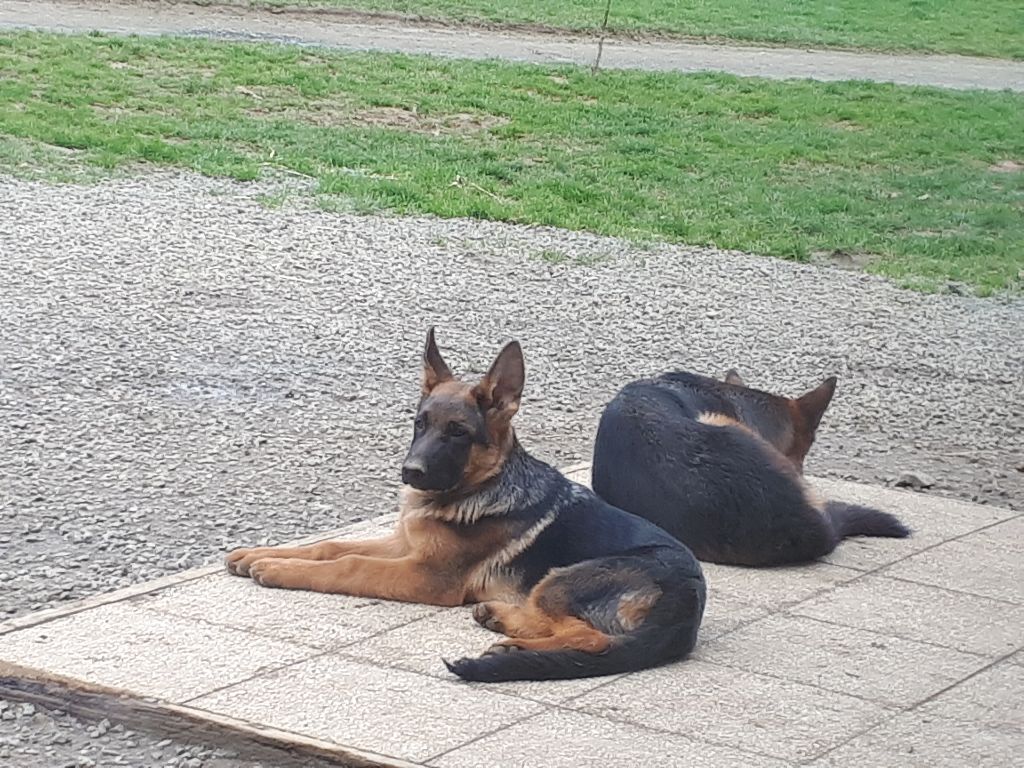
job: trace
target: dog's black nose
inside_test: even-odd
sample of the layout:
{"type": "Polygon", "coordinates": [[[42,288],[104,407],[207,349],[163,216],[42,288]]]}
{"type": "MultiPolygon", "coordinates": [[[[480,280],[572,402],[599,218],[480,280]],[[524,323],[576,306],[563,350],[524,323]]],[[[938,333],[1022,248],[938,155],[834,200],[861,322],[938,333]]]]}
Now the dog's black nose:
{"type": "Polygon", "coordinates": [[[402,482],[415,487],[423,482],[426,473],[423,467],[417,464],[407,464],[402,467],[402,482]]]}

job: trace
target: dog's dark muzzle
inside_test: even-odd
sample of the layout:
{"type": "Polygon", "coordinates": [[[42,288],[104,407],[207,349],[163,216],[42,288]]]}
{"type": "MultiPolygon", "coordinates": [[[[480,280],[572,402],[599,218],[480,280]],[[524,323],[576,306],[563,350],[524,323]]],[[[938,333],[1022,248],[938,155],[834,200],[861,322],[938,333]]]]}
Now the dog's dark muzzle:
{"type": "Polygon", "coordinates": [[[401,474],[402,482],[418,489],[425,490],[424,486],[427,476],[426,470],[420,463],[407,461],[403,466],[401,474]]]}
{"type": "Polygon", "coordinates": [[[468,460],[470,447],[467,441],[452,441],[436,431],[431,430],[414,438],[402,466],[402,478],[403,482],[418,490],[429,491],[448,491],[459,485],[468,460]]]}

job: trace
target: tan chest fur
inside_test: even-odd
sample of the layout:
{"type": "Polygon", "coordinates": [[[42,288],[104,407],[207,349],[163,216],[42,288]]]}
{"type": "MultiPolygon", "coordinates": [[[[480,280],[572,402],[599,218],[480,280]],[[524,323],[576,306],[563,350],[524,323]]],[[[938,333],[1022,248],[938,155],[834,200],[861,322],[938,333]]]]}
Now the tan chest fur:
{"type": "Polygon", "coordinates": [[[458,576],[464,585],[468,601],[500,600],[515,601],[522,597],[522,588],[516,576],[507,566],[520,553],[529,547],[544,528],[553,520],[553,516],[544,518],[527,530],[516,533],[503,516],[481,516],[470,522],[452,522],[464,516],[454,511],[414,503],[403,507],[397,533],[405,540],[408,551],[421,561],[427,562],[458,576]]]}

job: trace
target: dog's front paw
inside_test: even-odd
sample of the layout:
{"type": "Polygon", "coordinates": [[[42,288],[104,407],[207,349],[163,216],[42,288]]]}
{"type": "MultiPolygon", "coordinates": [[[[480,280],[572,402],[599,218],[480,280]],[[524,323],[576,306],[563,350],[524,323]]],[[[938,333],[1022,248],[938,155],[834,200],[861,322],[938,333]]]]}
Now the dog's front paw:
{"type": "Polygon", "coordinates": [[[240,548],[232,551],[226,556],[225,561],[226,567],[229,573],[238,576],[245,576],[249,575],[249,566],[257,559],[255,556],[256,550],[251,548],[240,548]]]}
{"type": "Polygon", "coordinates": [[[252,580],[261,586],[271,588],[285,586],[285,574],[287,570],[287,566],[284,561],[271,558],[263,558],[251,562],[248,566],[247,571],[252,580]]]}
{"type": "Polygon", "coordinates": [[[264,587],[294,589],[313,589],[309,569],[310,563],[298,559],[282,558],[269,558],[265,557],[254,561],[249,565],[248,572],[253,581],[264,587]]]}

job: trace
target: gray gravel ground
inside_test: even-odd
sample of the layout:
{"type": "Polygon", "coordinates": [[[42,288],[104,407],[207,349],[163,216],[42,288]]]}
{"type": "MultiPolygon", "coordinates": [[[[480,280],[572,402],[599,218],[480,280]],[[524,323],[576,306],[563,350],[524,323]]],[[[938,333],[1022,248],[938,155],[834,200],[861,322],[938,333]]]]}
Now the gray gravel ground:
{"type": "MultiPolygon", "coordinates": [[[[556,465],[587,459],[600,407],[630,378],[682,366],[714,374],[736,365],[752,384],[795,394],[833,373],[840,376],[839,392],[808,465],[808,473],[889,484],[905,469],[935,477],[933,492],[1019,509],[1023,500],[1024,301],[912,294],[873,277],[706,249],[639,245],[578,233],[470,221],[350,216],[322,212],[300,201],[272,211],[257,202],[274,185],[244,185],[181,174],[161,174],[79,187],[0,179],[0,619],[218,559],[231,545],[278,542],[391,509],[418,386],[418,356],[426,326],[436,323],[442,348],[457,371],[482,372],[501,343],[514,336],[523,342],[528,364],[527,398],[518,423],[525,444],[556,465]]],[[[0,713],[0,755],[17,756],[16,766],[74,765],[83,747],[102,743],[84,726],[46,712],[10,717],[0,713]]],[[[112,735],[104,754],[85,754],[98,764],[167,765],[184,746],[174,742],[158,760],[153,737],[112,735]]],[[[216,756],[209,745],[188,756],[206,766],[253,765],[216,756]]]]}
{"type": "Polygon", "coordinates": [[[235,768],[265,765],[272,768],[272,763],[240,759],[237,752],[204,745],[150,736],[127,729],[123,724],[113,724],[108,720],[85,723],[64,712],[42,709],[31,704],[10,702],[0,699],[0,759],[13,768],[89,768],[111,766],[151,766],[163,768],[235,768]]]}

